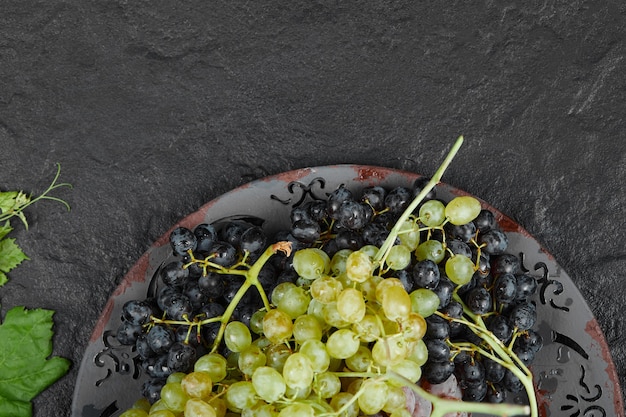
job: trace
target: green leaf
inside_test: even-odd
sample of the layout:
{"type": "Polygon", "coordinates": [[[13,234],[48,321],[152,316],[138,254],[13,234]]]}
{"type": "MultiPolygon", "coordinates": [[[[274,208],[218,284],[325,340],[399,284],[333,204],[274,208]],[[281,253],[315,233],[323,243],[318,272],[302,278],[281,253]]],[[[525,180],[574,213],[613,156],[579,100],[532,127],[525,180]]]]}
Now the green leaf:
{"type": "MultiPolygon", "coordinates": [[[[15,415],[7,410],[25,410],[29,402],[41,392],[68,372],[70,362],[66,359],[59,357],[48,358],[52,352],[53,321],[52,317],[55,311],[42,309],[27,310],[22,306],[12,308],[7,313],[4,321],[0,326],[0,415],[15,415]]],[[[26,414],[17,414],[30,417],[30,412],[26,414]]]]}
{"type": "Polygon", "coordinates": [[[13,230],[14,229],[10,226],[10,222],[11,221],[7,220],[4,225],[0,226],[0,239],[3,239],[7,234],[13,230]]]}
{"type": "Polygon", "coordinates": [[[4,273],[0,271],[0,287],[7,283],[8,282],[8,278],[5,273],[4,273]]]}
{"type": "Polygon", "coordinates": [[[15,207],[16,203],[16,199],[18,195],[18,191],[7,191],[3,192],[0,192],[0,212],[5,213],[11,210],[15,207]]]}
{"type": "Polygon", "coordinates": [[[0,241],[0,272],[8,273],[9,272],[23,261],[29,259],[15,242],[15,238],[6,238],[0,241]]]}
{"type": "Polygon", "coordinates": [[[0,396],[0,416],[23,417],[32,417],[32,406],[31,402],[27,402],[10,400],[0,396]]]}

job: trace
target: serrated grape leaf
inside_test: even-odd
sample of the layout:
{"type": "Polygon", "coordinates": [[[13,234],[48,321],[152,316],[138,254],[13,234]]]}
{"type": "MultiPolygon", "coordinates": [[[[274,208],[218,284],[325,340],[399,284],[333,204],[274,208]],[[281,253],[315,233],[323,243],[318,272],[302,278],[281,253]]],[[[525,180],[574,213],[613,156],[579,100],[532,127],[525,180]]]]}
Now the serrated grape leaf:
{"type": "Polygon", "coordinates": [[[10,222],[8,219],[3,226],[2,224],[0,227],[0,239],[3,239],[7,234],[13,230],[14,229],[10,226],[10,222]]]}
{"type": "MultiPolygon", "coordinates": [[[[52,352],[53,321],[52,317],[55,311],[42,309],[27,310],[22,306],[17,306],[8,311],[3,322],[0,326],[0,416],[9,415],[13,416],[16,410],[30,410],[30,401],[41,392],[61,377],[67,373],[70,363],[67,359],[59,357],[48,358],[52,352]]],[[[30,411],[26,414],[17,414],[21,416],[31,417],[30,411]]]]}
{"type": "Polygon", "coordinates": [[[30,402],[15,401],[9,400],[0,396],[0,416],[23,417],[32,417],[32,403],[30,402]]]}
{"type": "Polygon", "coordinates": [[[0,271],[5,273],[9,272],[23,261],[29,259],[15,242],[15,238],[6,238],[1,240],[0,241],[0,271]]]}
{"type": "Polygon", "coordinates": [[[18,191],[6,191],[4,192],[0,192],[0,213],[5,213],[10,210],[14,208],[16,204],[16,199],[18,195],[18,191]]]}
{"type": "Polygon", "coordinates": [[[4,273],[0,271],[0,287],[7,283],[8,282],[8,278],[5,273],[4,273]]]}

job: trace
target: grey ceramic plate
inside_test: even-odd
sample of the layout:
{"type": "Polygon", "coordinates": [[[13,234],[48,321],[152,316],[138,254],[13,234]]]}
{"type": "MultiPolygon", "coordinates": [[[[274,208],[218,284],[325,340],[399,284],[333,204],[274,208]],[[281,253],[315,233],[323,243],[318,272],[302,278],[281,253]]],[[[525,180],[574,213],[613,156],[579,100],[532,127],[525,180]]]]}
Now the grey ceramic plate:
{"type": "MultiPolygon", "coordinates": [[[[550,254],[545,251],[523,228],[485,203],[485,207],[495,212],[501,225],[509,237],[509,252],[522,256],[524,266],[537,278],[539,285],[537,300],[539,321],[538,329],[546,344],[532,365],[542,416],[565,416],[578,417],[623,416],[624,407],[616,372],[603,334],[586,303],[571,280],[550,254]]],[[[143,255],[127,274],[108,302],[92,334],[80,368],[73,399],[72,417],[106,417],[117,416],[138,398],[144,377],[132,349],[116,342],[114,332],[118,325],[122,306],[128,300],[146,298],[152,278],[160,264],[169,256],[168,231],[143,255]]],[[[183,226],[190,228],[202,222],[210,223],[234,216],[263,218],[263,227],[270,232],[287,228],[290,209],[308,199],[321,198],[341,184],[345,184],[353,191],[368,185],[382,185],[390,188],[401,185],[409,187],[419,175],[411,173],[378,167],[355,165],[340,165],[295,170],[252,182],[227,193],[205,205],[172,227],[183,226]]],[[[437,189],[438,197],[446,199],[466,193],[442,183],[437,189]]]]}

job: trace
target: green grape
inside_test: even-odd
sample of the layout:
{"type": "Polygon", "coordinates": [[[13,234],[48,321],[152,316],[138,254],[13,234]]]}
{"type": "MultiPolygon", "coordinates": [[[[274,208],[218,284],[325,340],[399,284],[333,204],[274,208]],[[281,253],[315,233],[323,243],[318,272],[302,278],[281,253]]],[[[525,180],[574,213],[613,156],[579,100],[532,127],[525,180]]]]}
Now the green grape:
{"type": "Polygon", "coordinates": [[[469,283],[475,271],[475,266],[471,259],[463,255],[453,255],[445,262],[445,270],[446,274],[451,281],[460,286],[469,283]]]}
{"type": "Polygon", "coordinates": [[[372,245],[365,245],[359,249],[359,252],[365,253],[370,259],[374,259],[379,250],[378,246],[372,245]]]}
{"type": "Polygon", "coordinates": [[[265,366],[257,367],[252,375],[251,381],[256,392],[264,401],[271,403],[276,401],[283,397],[286,391],[286,384],[280,372],[271,367],[265,366]]]}
{"type": "Polygon", "coordinates": [[[409,411],[405,408],[398,408],[391,412],[389,416],[390,417],[412,417],[412,415],[410,411],[409,411]]]}
{"type": "Polygon", "coordinates": [[[407,218],[402,224],[399,232],[398,237],[402,245],[406,246],[410,251],[414,251],[417,247],[420,241],[420,235],[419,228],[415,222],[407,218]]]}
{"type": "Polygon", "coordinates": [[[294,403],[286,406],[279,412],[278,417],[315,417],[315,412],[314,408],[310,405],[306,403],[294,403]]]}
{"type": "Polygon", "coordinates": [[[352,329],[358,336],[361,342],[369,343],[377,340],[381,333],[381,330],[377,318],[372,314],[367,313],[360,322],[353,324],[352,329]]]}
{"type": "Polygon", "coordinates": [[[324,304],[313,298],[309,304],[309,306],[307,309],[307,314],[317,319],[323,331],[329,330],[330,326],[325,320],[323,310],[324,304]]]}
{"type": "Polygon", "coordinates": [[[186,395],[191,398],[207,399],[212,393],[213,383],[210,373],[202,371],[193,371],[185,376],[181,381],[181,386],[186,395]]]}
{"type": "Polygon", "coordinates": [[[411,261],[411,250],[406,246],[401,244],[392,246],[389,251],[385,262],[388,267],[393,270],[402,270],[406,268],[410,265],[411,261]]]}
{"type": "Polygon", "coordinates": [[[134,409],[141,409],[147,412],[149,412],[151,405],[149,401],[145,398],[142,397],[136,401],[135,402],[132,406],[131,408],[134,409]]]}
{"type": "Polygon", "coordinates": [[[296,287],[296,286],[293,282],[287,281],[286,282],[282,282],[280,283],[273,289],[270,297],[273,304],[276,305],[281,301],[285,294],[285,293],[289,288],[296,287]]]}
{"type": "Polygon", "coordinates": [[[294,319],[301,315],[306,313],[310,300],[311,299],[305,289],[299,286],[293,285],[286,288],[283,295],[278,302],[274,305],[279,309],[285,312],[293,319],[294,319]]]}
{"type": "Polygon", "coordinates": [[[421,370],[421,366],[415,362],[409,359],[405,359],[395,364],[391,364],[387,369],[392,371],[398,374],[415,383],[420,379],[422,374],[421,370]]]}
{"type": "Polygon", "coordinates": [[[329,336],[326,342],[326,347],[330,356],[339,359],[345,359],[355,354],[360,346],[360,341],[356,333],[351,330],[346,328],[342,328],[335,331],[329,336]]]}
{"type": "Polygon", "coordinates": [[[409,352],[410,344],[406,342],[403,338],[398,335],[392,335],[381,338],[375,342],[372,348],[372,358],[378,365],[386,367],[399,362],[406,358],[409,352]]]}
{"type": "Polygon", "coordinates": [[[383,288],[382,299],[382,307],[385,315],[390,321],[395,321],[407,318],[412,311],[410,298],[404,287],[394,286],[383,288]]]}
{"type": "Polygon", "coordinates": [[[286,389],[285,397],[291,400],[302,400],[307,399],[310,395],[312,390],[311,385],[304,387],[293,387],[287,386],[287,391],[286,389]]]}
{"type": "Polygon", "coordinates": [[[176,414],[171,411],[167,409],[161,409],[159,410],[152,411],[149,413],[149,417],[177,417],[181,415],[180,413],[176,413],[176,414]]]}
{"type": "Polygon", "coordinates": [[[331,327],[342,328],[346,327],[350,325],[350,323],[344,320],[339,313],[337,303],[333,302],[334,303],[325,304],[322,310],[323,312],[323,317],[324,321],[330,325],[331,327]]]}
{"type": "Polygon", "coordinates": [[[371,276],[374,270],[374,266],[371,259],[368,254],[360,251],[355,251],[349,255],[346,261],[346,274],[349,279],[354,282],[363,282],[371,276]]]}
{"type": "Polygon", "coordinates": [[[331,260],[330,267],[330,272],[333,276],[337,276],[345,272],[346,268],[346,261],[348,257],[353,251],[349,249],[341,249],[334,254],[331,260]]]}
{"type": "Polygon", "coordinates": [[[297,389],[310,388],[313,379],[314,373],[311,361],[307,356],[299,352],[295,352],[286,359],[283,369],[283,377],[287,386],[297,389]]]}
{"type": "Polygon", "coordinates": [[[120,416],[121,417],[148,417],[149,413],[142,409],[132,409],[132,408],[123,412],[120,416]]]}
{"type": "Polygon", "coordinates": [[[227,362],[225,358],[221,355],[217,353],[210,353],[199,357],[194,366],[194,371],[202,371],[208,373],[214,383],[222,381],[226,377],[227,373],[227,362]]]}
{"type": "Polygon", "coordinates": [[[433,291],[425,288],[420,288],[413,291],[409,294],[411,302],[412,311],[419,314],[423,317],[427,317],[431,315],[438,310],[440,303],[440,299],[438,295],[433,291]]]}
{"type": "Polygon", "coordinates": [[[247,409],[244,409],[242,413],[241,412],[241,417],[278,417],[278,412],[273,404],[267,404],[261,401],[252,407],[247,409]]]}
{"type": "Polygon", "coordinates": [[[356,287],[360,290],[363,295],[363,298],[367,301],[376,301],[376,288],[379,282],[385,278],[377,276],[373,276],[361,283],[358,283],[356,287]]]}
{"type": "Polygon", "coordinates": [[[258,367],[266,365],[266,361],[267,359],[265,353],[257,346],[251,345],[251,346],[239,353],[238,362],[238,367],[241,371],[241,372],[247,376],[250,376],[258,367]]]}
{"type": "Polygon", "coordinates": [[[213,407],[216,412],[217,417],[223,417],[226,415],[228,408],[227,410],[227,405],[225,400],[220,396],[214,396],[208,401],[211,406],[213,407]]]}
{"type": "Polygon", "coordinates": [[[428,259],[438,264],[444,259],[445,255],[445,250],[441,242],[433,239],[430,239],[418,245],[418,246],[415,252],[416,260],[421,261],[428,259]]]}
{"type": "MultiPolygon", "coordinates": [[[[173,414],[169,409],[169,408],[163,399],[158,399],[160,400],[155,401],[150,408],[149,413],[149,415],[153,415],[157,413],[162,411],[165,412],[170,412],[168,413],[173,414]]],[[[170,417],[166,415],[165,417],[170,417]]]]}
{"type": "Polygon", "coordinates": [[[225,397],[227,408],[231,411],[239,413],[244,409],[251,407],[257,403],[257,399],[255,389],[250,381],[238,381],[233,383],[232,383],[226,391],[225,397]]]}
{"type": "Polygon", "coordinates": [[[172,382],[178,382],[180,383],[185,376],[186,374],[182,372],[174,372],[167,377],[166,381],[167,383],[172,382]]]}
{"type": "Polygon", "coordinates": [[[268,311],[263,319],[263,334],[273,343],[279,343],[289,339],[292,336],[293,324],[291,317],[286,313],[277,309],[273,309],[268,311]]]}
{"type": "Polygon", "coordinates": [[[299,352],[309,358],[313,371],[317,373],[326,371],[329,367],[331,358],[324,343],[320,340],[311,339],[304,342],[301,346],[299,352]]]}
{"type": "Polygon", "coordinates": [[[348,323],[355,323],[361,321],[366,312],[366,307],[362,292],[354,288],[345,288],[339,295],[337,298],[337,310],[341,318],[348,323]]]}
{"type": "Polygon", "coordinates": [[[333,397],[341,391],[341,381],[339,377],[335,374],[330,372],[323,372],[316,375],[313,382],[312,388],[315,393],[321,398],[327,399],[333,397]]]}
{"type": "Polygon", "coordinates": [[[262,350],[264,350],[271,345],[272,345],[272,342],[264,336],[260,336],[253,340],[251,347],[252,346],[256,346],[260,348],[262,350]]]}
{"type": "Polygon", "coordinates": [[[401,386],[396,386],[388,385],[388,397],[387,401],[383,407],[382,411],[387,413],[391,413],[397,409],[401,408],[406,410],[406,395],[404,391],[401,386]]]}
{"type": "Polygon", "coordinates": [[[420,366],[424,365],[428,358],[428,352],[426,344],[423,340],[418,340],[413,346],[407,357],[410,360],[416,363],[420,366]]]}
{"type": "Polygon", "coordinates": [[[216,417],[217,415],[215,409],[211,405],[200,399],[196,398],[193,398],[186,402],[184,413],[184,417],[216,417]]]}
{"type": "Polygon", "coordinates": [[[310,290],[311,295],[313,299],[325,304],[331,303],[336,301],[337,297],[342,290],[343,286],[340,281],[332,277],[325,276],[315,280],[311,285],[310,290]]]}
{"type": "Polygon", "coordinates": [[[396,278],[386,278],[378,282],[375,292],[376,296],[376,301],[382,304],[384,300],[384,295],[389,287],[395,286],[400,288],[404,290],[404,286],[400,280],[396,278]]]}
{"type": "Polygon", "coordinates": [[[400,322],[401,329],[403,338],[408,342],[412,343],[421,340],[424,336],[427,329],[427,325],[426,321],[422,316],[417,313],[411,312],[407,317],[400,322]]]}
{"type": "Polygon", "coordinates": [[[373,362],[372,355],[370,349],[366,346],[360,345],[356,353],[349,357],[345,359],[345,363],[348,368],[352,371],[357,372],[364,372],[368,371],[371,366],[373,362]]]}
{"type": "Polygon", "coordinates": [[[223,339],[228,349],[234,352],[240,352],[246,349],[251,345],[252,341],[250,330],[244,323],[237,321],[232,321],[227,324],[224,333],[224,337],[223,339]]]}
{"type": "Polygon", "coordinates": [[[296,251],[293,256],[293,266],[298,275],[310,280],[316,279],[329,272],[330,268],[330,257],[323,251],[316,248],[307,248],[296,251]]]}
{"type": "Polygon", "coordinates": [[[250,323],[249,325],[251,332],[252,332],[258,335],[262,334],[263,330],[262,323],[264,315],[265,317],[266,311],[264,310],[257,310],[257,311],[253,313],[250,319],[250,323]]]}
{"type": "Polygon", "coordinates": [[[308,314],[302,314],[294,321],[293,330],[293,335],[295,340],[298,344],[302,344],[304,341],[312,339],[315,340],[321,340],[323,333],[322,327],[318,319],[312,315],[308,314]]]}
{"type": "Polygon", "coordinates": [[[449,222],[455,225],[463,225],[472,221],[477,217],[481,210],[480,202],[476,198],[469,196],[459,196],[451,200],[445,207],[445,215],[449,222]]]}
{"type": "Polygon", "coordinates": [[[349,405],[336,417],[357,417],[359,413],[359,407],[357,401],[353,401],[354,395],[347,392],[340,392],[332,397],[330,403],[331,407],[336,411],[342,410],[344,406],[349,405]]]}
{"type": "Polygon", "coordinates": [[[366,379],[361,386],[362,394],[356,399],[360,409],[367,415],[375,414],[382,410],[388,399],[388,385],[383,381],[375,379],[366,379]]]}
{"type": "Polygon", "coordinates": [[[282,373],[284,364],[286,360],[292,353],[292,351],[289,346],[283,343],[277,343],[268,347],[265,352],[267,359],[266,365],[271,367],[282,373]]]}
{"type": "Polygon", "coordinates": [[[419,218],[422,223],[428,227],[438,227],[444,222],[445,218],[445,208],[444,204],[440,201],[436,200],[428,200],[422,204],[419,210],[419,218]]]}
{"type": "Polygon", "coordinates": [[[185,404],[189,398],[185,393],[182,388],[181,383],[175,382],[171,382],[164,385],[161,390],[161,398],[169,410],[176,412],[181,412],[185,409],[185,404]]]}

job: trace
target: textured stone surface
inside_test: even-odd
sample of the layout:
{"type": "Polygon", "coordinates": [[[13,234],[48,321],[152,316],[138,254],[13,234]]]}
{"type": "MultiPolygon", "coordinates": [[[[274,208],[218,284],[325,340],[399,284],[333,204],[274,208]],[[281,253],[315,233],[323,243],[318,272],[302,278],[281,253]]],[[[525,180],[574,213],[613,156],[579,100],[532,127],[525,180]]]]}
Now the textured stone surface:
{"type": "Polygon", "coordinates": [[[189,1],[185,2],[108,0],[28,2],[9,0],[2,2],[0,17],[0,189],[43,190],[53,176],[56,162],[62,163],[62,179],[71,182],[75,189],[58,191],[73,206],[70,213],[50,201],[29,209],[30,231],[17,226],[14,236],[32,259],[16,269],[0,292],[3,312],[15,305],[56,309],[55,353],[74,361],[70,373],[35,400],[35,416],[68,416],[78,366],[95,321],[118,282],[149,245],[179,219],[212,198],[253,179],[299,167],[343,163],[373,164],[431,174],[457,135],[464,134],[468,142],[447,173],[444,181],[483,198],[521,224],[554,255],[580,289],[603,329],[624,388],[626,384],[625,256],[626,110],[626,4],[620,1],[521,2],[309,1],[189,1]]]}

